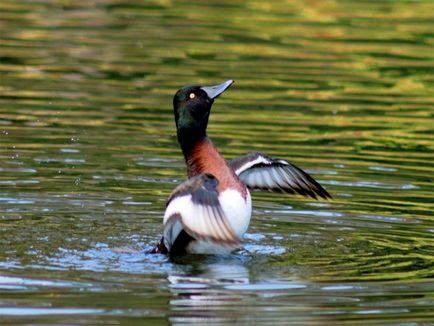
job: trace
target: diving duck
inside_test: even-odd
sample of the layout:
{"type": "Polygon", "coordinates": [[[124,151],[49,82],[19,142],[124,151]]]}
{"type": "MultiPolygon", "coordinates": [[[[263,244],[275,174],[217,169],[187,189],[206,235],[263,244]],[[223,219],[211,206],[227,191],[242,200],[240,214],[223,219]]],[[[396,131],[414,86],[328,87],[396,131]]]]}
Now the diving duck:
{"type": "Polygon", "coordinates": [[[207,126],[213,101],[233,84],[233,79],[215,86],[185,86],[177,91],[173,100],[174,113],[177,132],[177,138],[183,153],[187,167],[188,179],[174,189],[167,202],[164,217],[164,231],[161,240],[151,252],[167,254],[173,256],[188,253],[215,254],[227,254],[240,246],[241,240],[249,225],[252,209],[250,190],[256,189],[304,195],[316,199],[320,197],[326,199],[331,198],[330,194],[308,174],[296,166],[283,160],[259,153],[252,153],[227,161],[222,156],[207,135],[207,126]]]}

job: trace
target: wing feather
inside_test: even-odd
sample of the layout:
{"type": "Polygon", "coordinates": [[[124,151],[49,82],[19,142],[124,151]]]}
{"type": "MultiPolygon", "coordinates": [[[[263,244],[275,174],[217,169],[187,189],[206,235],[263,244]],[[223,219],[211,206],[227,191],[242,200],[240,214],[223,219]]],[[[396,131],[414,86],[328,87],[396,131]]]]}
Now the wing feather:
{"type": "Polygon", "coordinates": [[[215,242],[223,246],[231,247],[235,247],[239,245],[240,240],[234,231],[223,210],[219,202],[217,189],[218,183],[217,179],[213,176],[209,174],[201,174],[186,181],[175,189],[169,198],[166,208],[164,219],[164,243],[169,252],[176,239],[183,230],[194,239],[215,242]]]}
{"type": "Polygon", "coordinates": [[[261,153],[251,153],[228,162],[242,181],[250,188],[263,190],[284,192],[292,194],[297,193],[304,196],[308,196],[316,199],[318,196],[328,200],[332,196],[316,181],[306,172],[294,165],[284,160],[273,158],[261,153]]]}

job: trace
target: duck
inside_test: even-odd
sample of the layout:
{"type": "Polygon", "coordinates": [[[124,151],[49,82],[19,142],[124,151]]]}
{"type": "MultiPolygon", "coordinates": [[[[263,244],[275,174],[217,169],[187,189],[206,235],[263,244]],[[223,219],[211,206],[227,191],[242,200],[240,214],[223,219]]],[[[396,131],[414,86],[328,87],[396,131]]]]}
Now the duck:
{"type": "Polygon", "coordinates": [[[207,130],[211,109],[215,100],[235,82],[228,80],[220,84],[212,86],[188,85],[178,90],[173,99],[173,106],[177,136],[186,164],[188,178],[173,190],[167,201],[163,220],[164,230],[161,239],[150,252],[165,254],[171,257],[187,254],[228,254],[239,248],[250,223],[252,212],[251,190],[261,190],[306,196],[315,199],[330,199],[331,195],[310,175],[295,165],[281,159],[257,152],[250,153],[227,161],[220,153],[207,134],[207,130]]]}

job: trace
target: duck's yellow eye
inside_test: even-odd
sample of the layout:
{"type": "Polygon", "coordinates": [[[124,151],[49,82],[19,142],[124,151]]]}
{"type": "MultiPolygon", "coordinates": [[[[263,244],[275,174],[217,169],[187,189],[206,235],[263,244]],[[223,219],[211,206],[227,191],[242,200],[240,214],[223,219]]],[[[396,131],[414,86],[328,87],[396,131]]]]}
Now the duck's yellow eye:
{"type": "Polygon", "coordinates": [[[189,96],[190,99],[192,99],[196,97],[197,96],[193,93],[190,93],[189,96]]]}

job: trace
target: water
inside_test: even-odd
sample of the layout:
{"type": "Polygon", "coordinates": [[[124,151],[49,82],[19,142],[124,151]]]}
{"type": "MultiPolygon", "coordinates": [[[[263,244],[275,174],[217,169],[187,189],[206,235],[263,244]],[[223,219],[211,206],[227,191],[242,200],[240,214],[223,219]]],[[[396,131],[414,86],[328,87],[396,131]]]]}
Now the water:
{"type": "Polygon", "coordinates": [[[0,318],[1,324],[155,324],[230,323],[334,325],[376,324],[423,325],[433,322],[433,227],[432,219],[433,163],[432,118],[433,96],[433,3],[429,1],[353,1],[275,1],[142,2],[113,1],[63,2],[4,1],[0,4],[1,15],[0,98],[0,318]],[[181,86],[192,83],[215,84],[231,78],[236,82],[214,105],[208,133],[227,159],[255,150],[289,160],[308,171],[335,196],[332,201],[319,201],[267,193],[253,193],[254,209],[252,223],[241,249],[229,257],[208,256],[186,257],[172,263],[162,256],[145,254],[161,235],[164,204],[171,190],[185,178],[185,168],[175,137],[171,103],[174,92],[181,86]]]}

